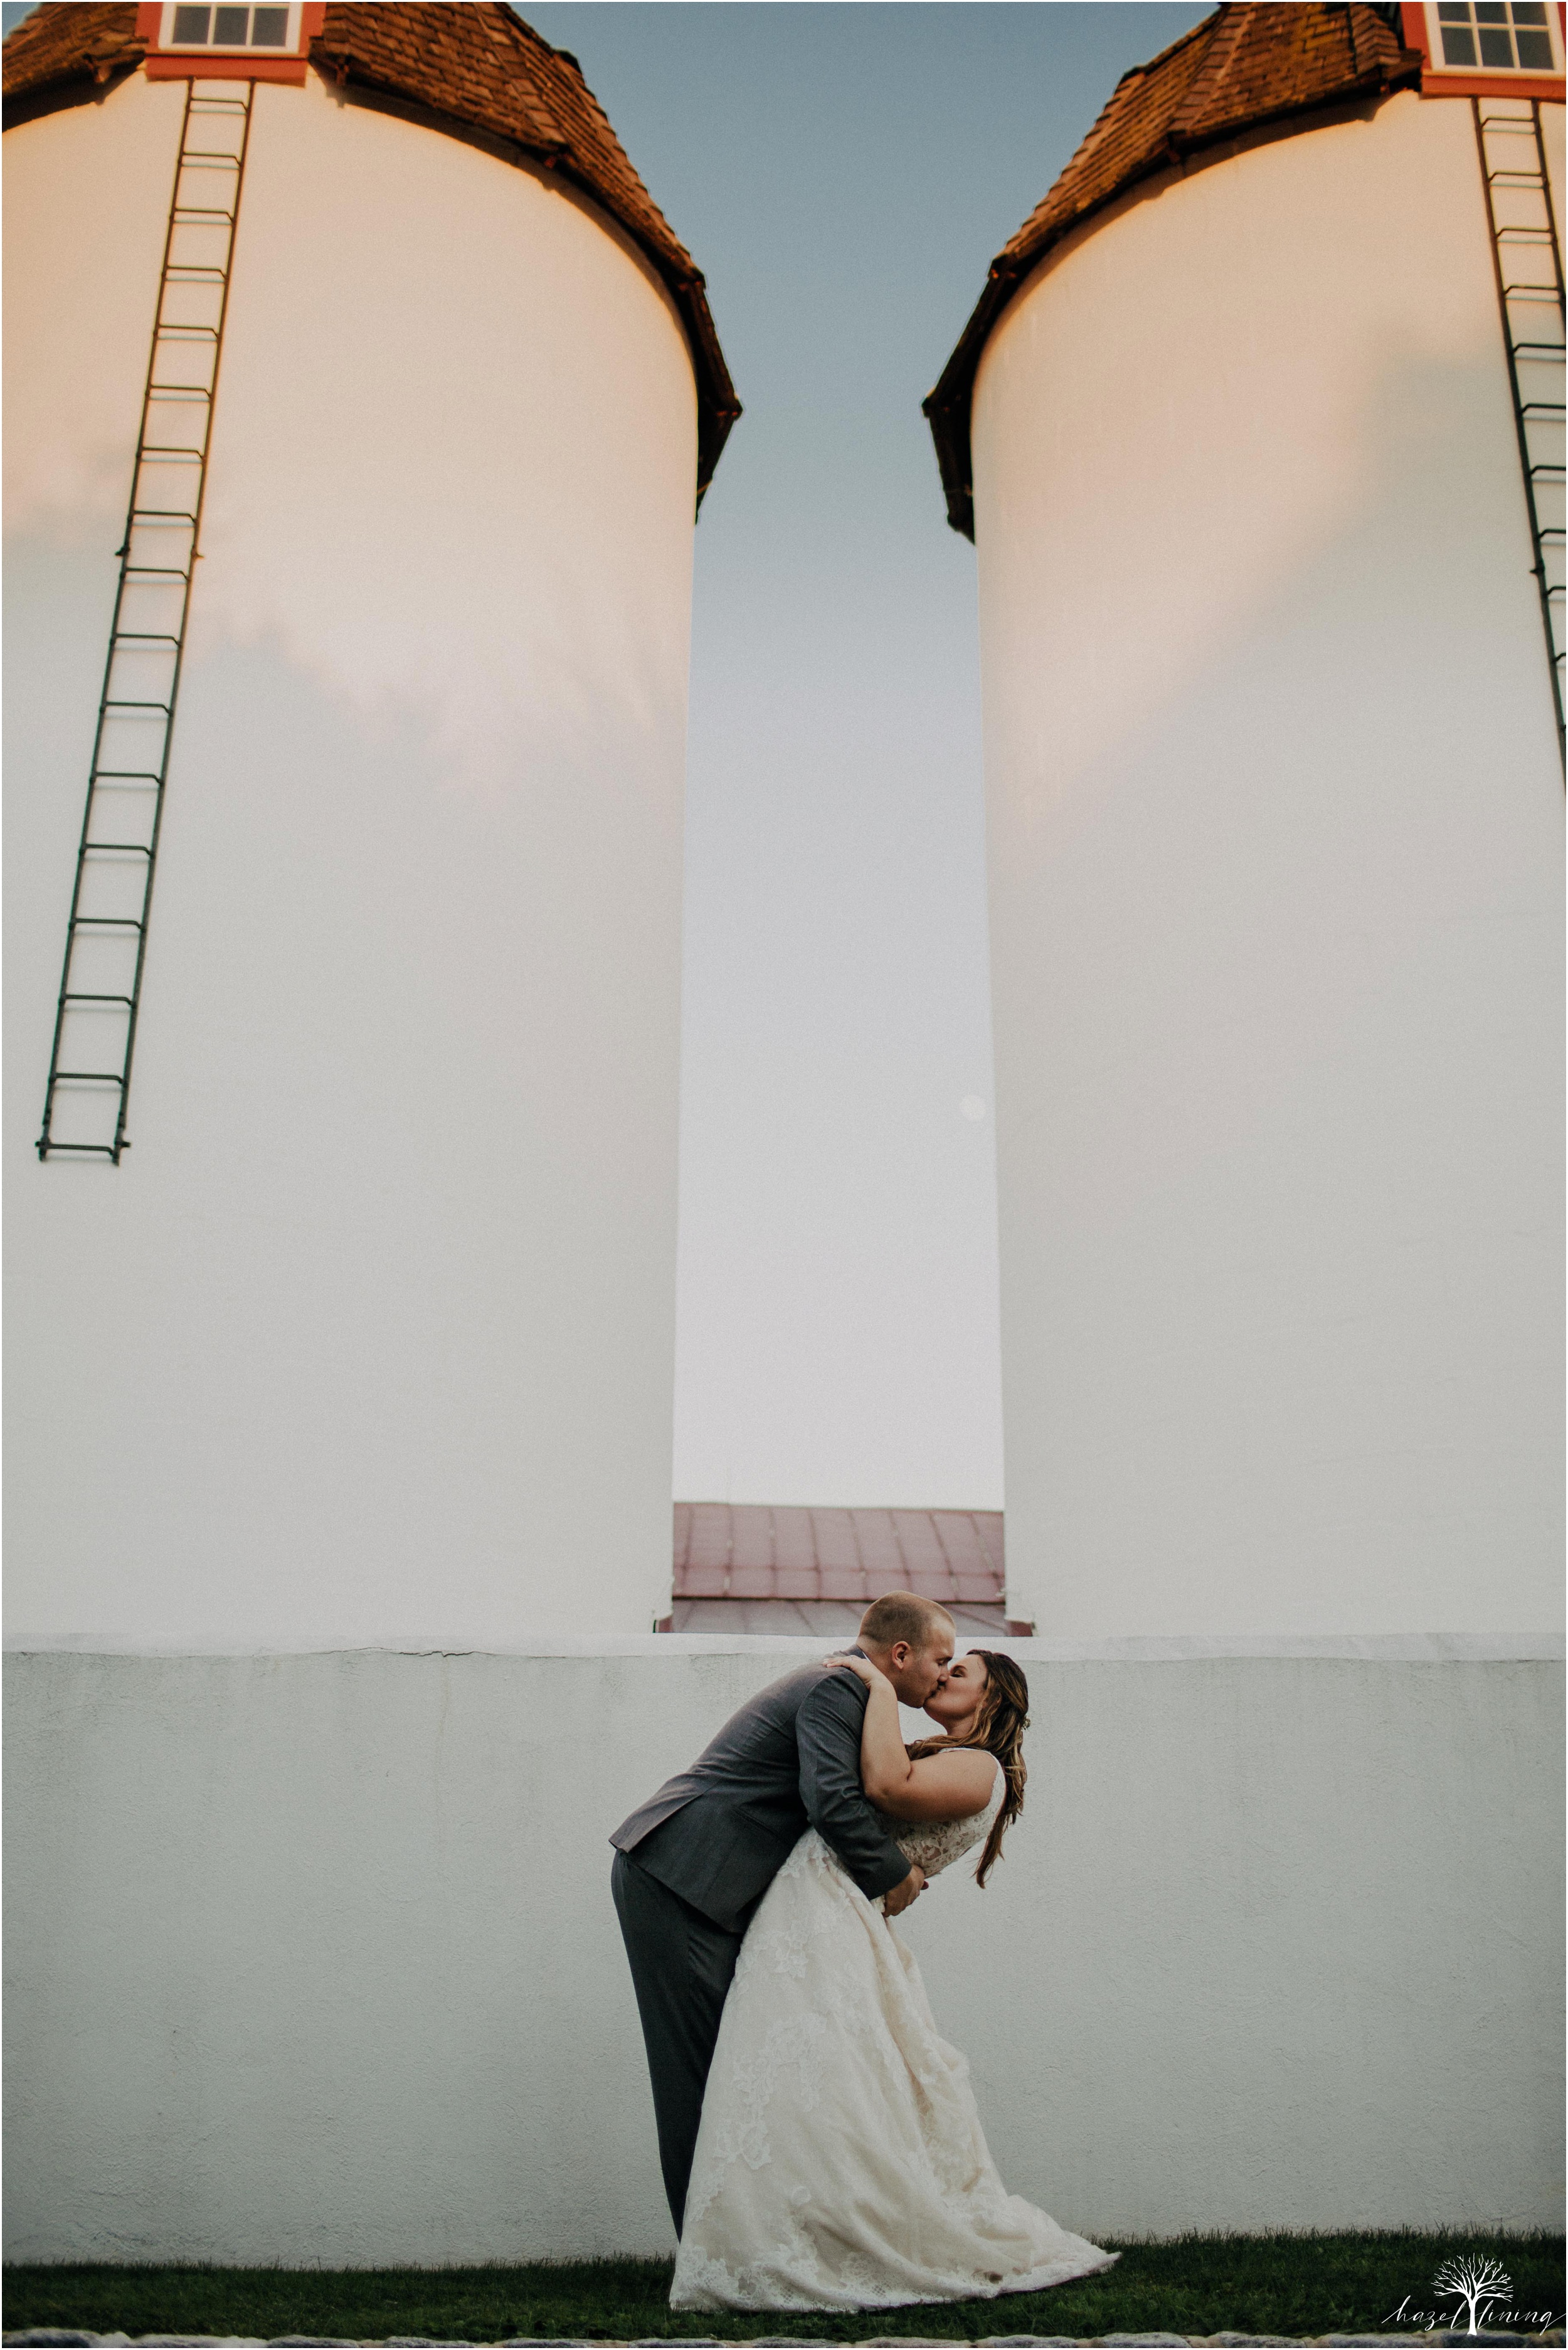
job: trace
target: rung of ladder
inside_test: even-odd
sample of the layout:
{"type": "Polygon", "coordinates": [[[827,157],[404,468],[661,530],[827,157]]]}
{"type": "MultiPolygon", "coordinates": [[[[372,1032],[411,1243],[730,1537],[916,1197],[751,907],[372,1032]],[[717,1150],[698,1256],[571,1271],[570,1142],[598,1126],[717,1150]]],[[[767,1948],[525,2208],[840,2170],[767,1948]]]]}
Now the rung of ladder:
{"type": "Polygon", "coordinates": [[[133,1000],[128,995],[90,993],[75,991],[65,993],[59,1000],[64,1003],[90,1002],[114,1003],[130,1006],[133,1000]]]}

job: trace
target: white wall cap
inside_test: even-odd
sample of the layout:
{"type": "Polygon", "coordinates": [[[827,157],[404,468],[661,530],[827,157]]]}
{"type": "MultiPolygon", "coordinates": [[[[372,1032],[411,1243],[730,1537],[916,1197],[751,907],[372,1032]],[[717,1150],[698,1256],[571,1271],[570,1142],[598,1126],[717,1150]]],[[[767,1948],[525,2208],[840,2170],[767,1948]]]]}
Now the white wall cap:
{"type": "MultiPolygon", "coordinates": [[[[1077,1640],[1002,1637],[961,1645],[992,1647],[1027,1664],[1136,1663],[1262,1659],[1413,1662],[1562,1661],[1566,1650],[1562,1632],[1475,1633],[1411,1632],[1371,1635],[1266,1634],[1152,1636],[1077,1640]]],[[[493,1645],[443,1642],[434,1638],[386,1642],[197,1645],[141,1642],[123,1635],[95,1636],[12,1636],[4,1644],[7,1654],[126,1655],[152,1658],[368,1654],[552,1658],[777,1656],[784,1665],[833,1652],[831,1636],[617,1635],[587,1636],[545,1634],[525,1642],[493,1645]]]]}

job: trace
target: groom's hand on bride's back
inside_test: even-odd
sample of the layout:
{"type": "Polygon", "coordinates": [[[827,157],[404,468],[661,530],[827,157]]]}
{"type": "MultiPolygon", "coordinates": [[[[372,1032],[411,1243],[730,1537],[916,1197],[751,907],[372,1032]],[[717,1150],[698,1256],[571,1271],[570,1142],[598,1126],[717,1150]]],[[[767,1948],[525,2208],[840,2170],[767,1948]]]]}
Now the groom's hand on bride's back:
{"type": "Polygon", "coordinates": [[[917,1865],[912,1865],[908,1876],[901,1882],[891,1888],[884,1897],[885,1914],[889,1918],[898,1915],[910,1905],[919,1893],[925,1889],[927,1880],[924,1871],[917,1865]]]}

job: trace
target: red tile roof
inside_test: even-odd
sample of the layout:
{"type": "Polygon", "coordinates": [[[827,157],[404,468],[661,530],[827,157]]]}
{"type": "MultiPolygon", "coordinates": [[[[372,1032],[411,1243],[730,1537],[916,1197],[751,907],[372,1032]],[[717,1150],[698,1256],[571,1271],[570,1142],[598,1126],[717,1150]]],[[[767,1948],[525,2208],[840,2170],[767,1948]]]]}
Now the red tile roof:
{"type": "MultiPolygon", "coordinates": [[[[555,50],[500,0],[339,0],[327,6],[323,31],[310,43],[310,60],[326,78],[371,103],[388,103],[440,130],[496,143],[503,153],[525,156],[583,190],[629,235],[655,267],[674,299],[691,352],[699,393],[699,502],[740,409],[708,307],[702,275],[653,203],[570,53],[555,50]]],[[[95,0],[46,0],[5,40],[4,81],[7,121],[41,109],[42,101],[67,102],[138,67],[143,55],[135,5],[97,5],[95,0]]]]}
{"type": "Polygon", "coordinates": [[[1382,9],[1366,5],[1315,5],[1315,0],[1231,1],[1161,54],[1125,75],[1085,140],[1041,203],[992,263],[987,286],[935,390],[923,403],[935,440],[951,527],[973,538],[970,412],[975,372],[990,332],[1035,265],[1055,244],[1139,182],[1182,165],[1188,157],[1266,123],[1309,130],[1314,115],[1326,107],[1419,83],[1420,57],[1402,47],[1382,9]]]}
{"type": "Polygon", "coordinates": [[[905,1589],[948,1603],[1000,1606],[1004,1596],[1003,1519],[999,1512],[774,1506],[701,1503],[675,1504],[674,1594],[677,1601],[708,1599],[848,1603],[860,1611],[888,1589],[905,1589]]]}
{"type": "MultiPolygon", "coordinates": [[[[676,1633],[692,1633],[722,1638],[743,1636],[813,1638],[826,1645],[846,1646],[855,1636],[865,1609],[857,1604],[839,1601],[680,1598],[673,1600],[670,1617],[661,1628],[676,1633]]],[[[1018,1635],[1032,1628],[1009,1620],[1002,1603],[955,1602],[947,1603],[958,1634],[966,1642],[1018,1635]]]]}
{"type": "Polygon", "coordinates": [[[136,5],[96,5],[94,0],[67,0],[65,5],[41,5],[12,30],[4,42],[4,88],[8,121],[14,102],[60,84],[84,82],[90,88],[140,64],[146,46],[136,35],[136,5]]]}
{"type": "Polygon", "coordinates": [[[867,1605],[886,1591],[905,1588],[942,1601],[961,1634],[1003,1635],[1030,1629],[1005,1614],[1002,1513],[979,1512],[679,1503],[675,1505],[674,1596],[669,1630],[715,1635],[788,1634],[841,1640],[853,1635],[867,1605]]]}

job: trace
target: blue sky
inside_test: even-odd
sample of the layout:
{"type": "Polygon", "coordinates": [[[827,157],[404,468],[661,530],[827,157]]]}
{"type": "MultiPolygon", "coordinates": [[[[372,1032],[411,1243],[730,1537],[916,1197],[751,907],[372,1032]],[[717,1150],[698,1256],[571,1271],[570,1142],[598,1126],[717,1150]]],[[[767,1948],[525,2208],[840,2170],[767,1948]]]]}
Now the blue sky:
{"type": "Polygon", "coordinates": [[[550,0],[526,12],[546,39],[574,51],[647,184],[707,275],[714,316],[744,407],[697,530],[690,764],[676,1491],[681,1498],[995,1506],[1003,1501],[974,549],[949,530],[920,405],[981,291],[991,257],[1047,190],[1123,73],[1201,19],[1203,9],[1143,5],[592,5],[550,0]]]}
{"type": "Polygon", "coordinates": [[[920,405],[980,293],[989,260],[1052,183],[1121,75],[1201,19],[1202,8],[1119,0],[903,5],[774,0],[547,0],[523,12],[550,42],[573,50],[654,197],[706,273],[715,320],[744,406],[698,526],[689,774],[680,1248],[675,1488],[678,1498],[983,1507],[1003,1502],[974,549],[949,531],[920,405]]]}

